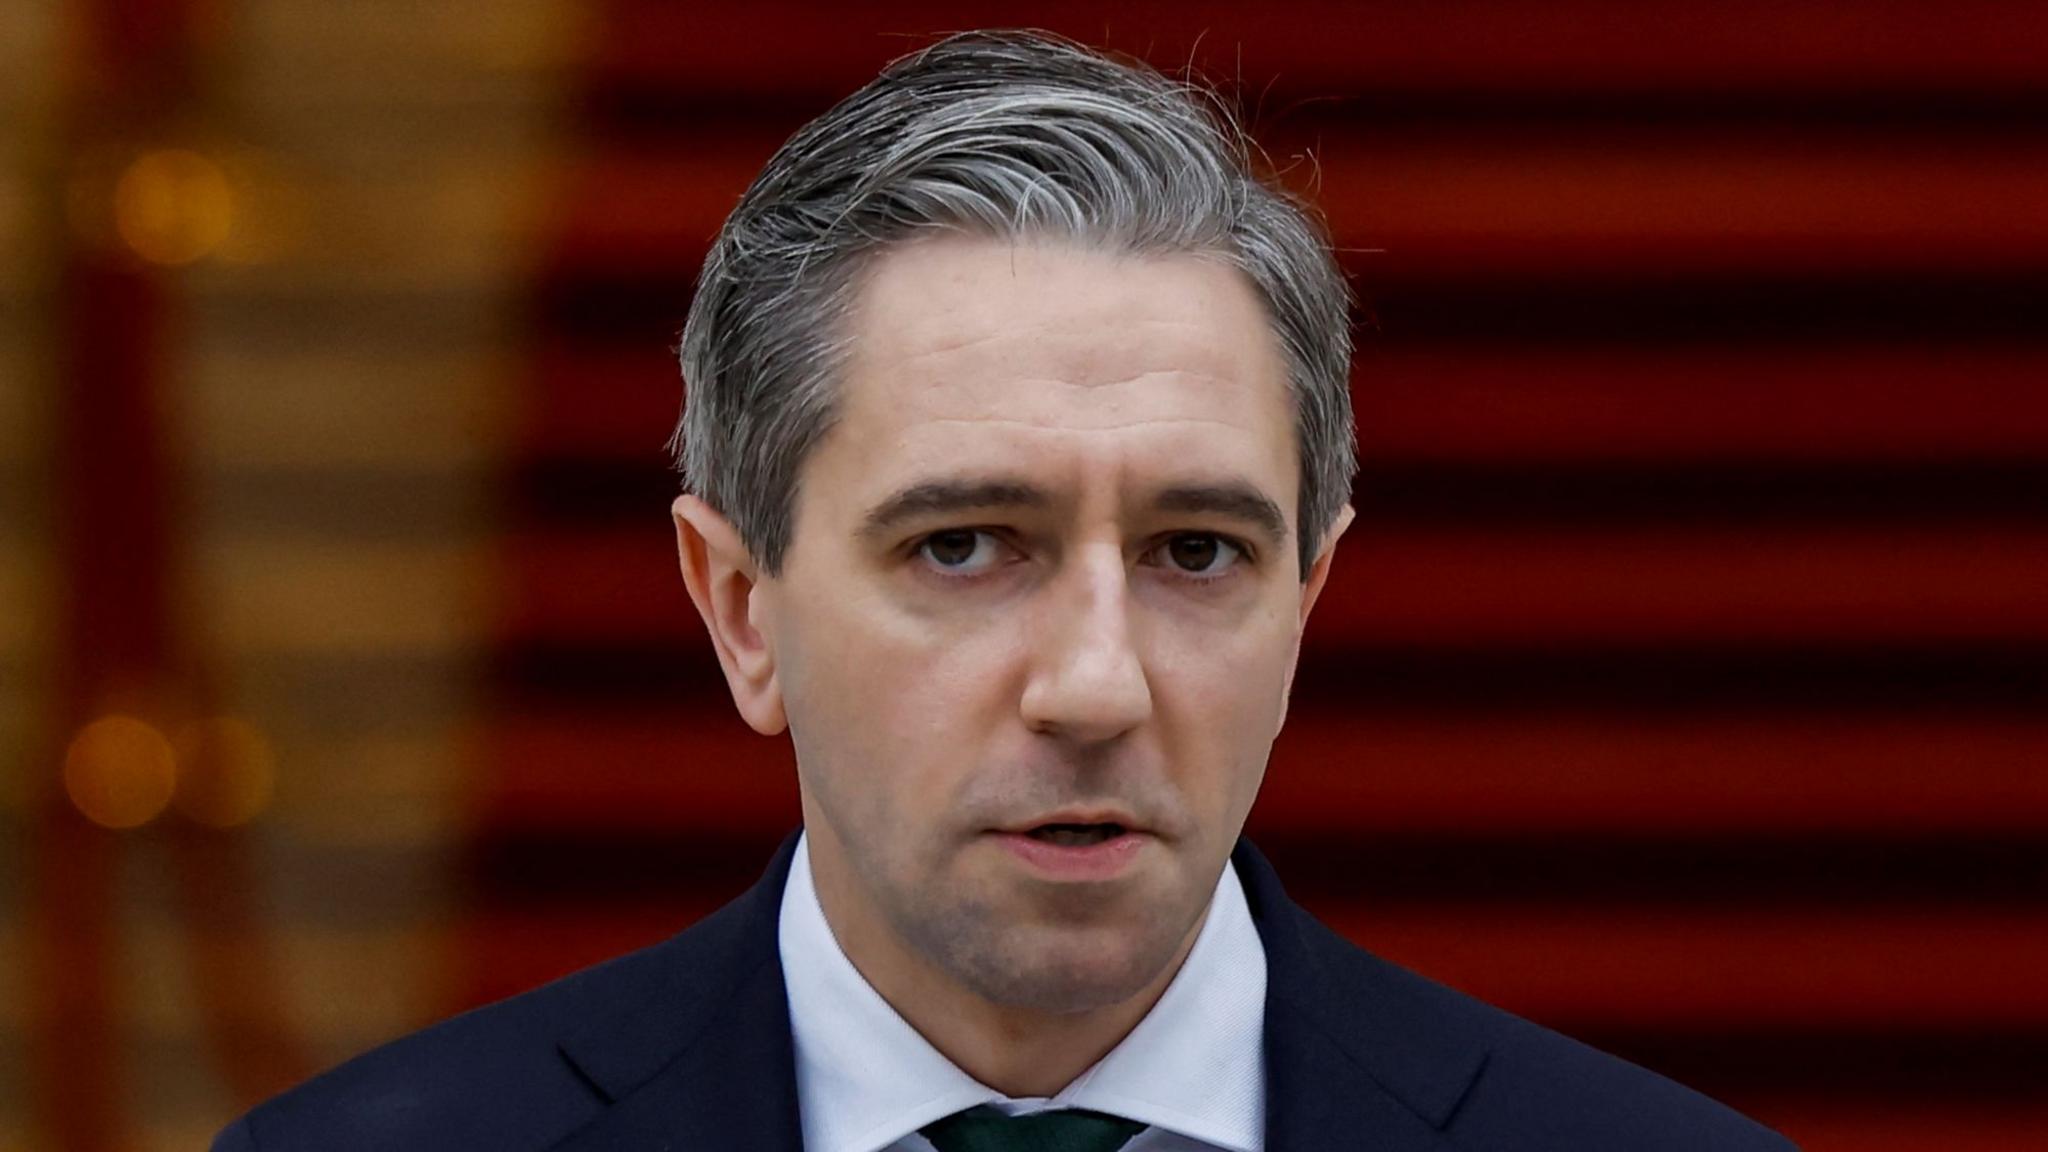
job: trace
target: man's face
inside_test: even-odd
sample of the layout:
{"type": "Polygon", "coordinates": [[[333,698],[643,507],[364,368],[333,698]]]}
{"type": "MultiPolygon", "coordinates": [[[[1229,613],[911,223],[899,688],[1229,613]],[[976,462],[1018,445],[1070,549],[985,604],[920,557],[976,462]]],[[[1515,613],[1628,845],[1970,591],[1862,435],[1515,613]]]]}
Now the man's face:
{"type": "Polygon", "coordinates": [[[839,893],[840,935],[880,932],[989,1002],[1044,1011],[1085,1011],[1133,996],[1173,963],[1198,922],[1255,795],[1283,715],[1301,627],[1322,571],[1304,588],[1295,547],[1297,456],[1283,362],[1258,298],[1242,274],[1218,259],[1113,255],[1070,245],[950,237],[899,247],[872,264],[851,327],[853,357],[842,381],[841,418],[805,462],[786,566],[753,593],[795,747],[820,892],[839,893]],[[1065,832],[1048,823],[1121,825],[1065,832]]]}

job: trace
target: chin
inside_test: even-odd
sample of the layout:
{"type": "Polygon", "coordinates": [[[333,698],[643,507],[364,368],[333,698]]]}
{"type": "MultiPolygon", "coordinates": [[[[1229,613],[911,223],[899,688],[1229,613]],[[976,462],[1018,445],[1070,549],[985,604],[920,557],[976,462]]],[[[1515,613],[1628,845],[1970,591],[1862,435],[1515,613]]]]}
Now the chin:
{"type": "Polygon", "coordinates": [[[984,999],[1006,1007],[1058,1015],[1079,1014],[1122,1003],[1145,991],[1178,956],[1180,940],[1147,925],[1117,928],[1032,928],[999,934],[1011,938],[992,947],[953,949],[946,967],[966,986],[984,999]]]}

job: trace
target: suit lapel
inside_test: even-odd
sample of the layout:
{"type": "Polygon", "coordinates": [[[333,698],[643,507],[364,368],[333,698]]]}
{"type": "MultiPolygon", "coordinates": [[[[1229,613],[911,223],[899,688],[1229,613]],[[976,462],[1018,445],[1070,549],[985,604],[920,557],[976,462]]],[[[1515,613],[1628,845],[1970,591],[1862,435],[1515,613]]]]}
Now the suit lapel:
{"type": "MultiPolygon", "coordinates": [[[[616,1010],[561,1038],[561,1053],[611,1106],[552,1152],[677,1152],[744,1145],[762,1152],[802,1152],[793,1049],[777,936],[779,905],[797,840],[794,833],[782,846],[761,881],[731,905],[659,946],[659,978],[616,1010]]],[[[1266,1025],[1268,1152],[1330,1152],[1358,1147],[1380,1152],[1425,1152],[1443,1147],[1441,1134],[1483,1068],[1488,1050],[1477,1026],[1464,1018],[1449,994],[1348,944],[1288,899],[1268,862],[1243,839],[1233,857],[1268,959],[1266,1025]]]]}
{"type": "Polygon", "coordinates": [[[647,993],[561,1039],[561,1053],[611,1104],[597,1120],[556,1147],[555,1152],[675,1152],[743,1146],[763,1152],[800,1152],[801,1140],[791,1034],[777,938],[778,908],[797,840],[794,834],[783,844],[762,880],[732,904],[660,946],[662,975],[647,993]]]}
{"type": "Polygon", "coordinates": [[[1484,1065],[1488,1049],[1477,1027],[1468,1024],[1447,992],[1363,952],[1329,931],[1285,895],[1270,865],[1248,841],[1241,840],[1233,857],[1268,958],[1266,1025],[1268,1152],[1305,1152],[1362,1148],[1383,1152],[1419,1152],[1443,1147],[1441,1134],[1484,1065]]]}

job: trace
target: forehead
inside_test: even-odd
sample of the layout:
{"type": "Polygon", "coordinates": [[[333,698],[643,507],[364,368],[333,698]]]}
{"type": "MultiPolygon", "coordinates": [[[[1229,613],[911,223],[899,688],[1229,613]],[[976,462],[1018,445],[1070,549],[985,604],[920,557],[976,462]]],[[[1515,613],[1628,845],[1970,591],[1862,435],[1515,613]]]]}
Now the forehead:
{"type": "Polygon", "coordinates": [[[864,491],[932,470],[1115,476],[1127,482],[1172,482],[1182,473],[1227,471],[1259,483],[1291,514],[1293,505],[1294,431],[1282,357],[1258,296],[1240,271],[1223,260],[1194,254],[1129,255],[1065,244],[946,236],[892,249],[872,263],[849,323],[850,357],[842,382],[839,426],[820,451],[840,468],[836,480],[864,491]]]}

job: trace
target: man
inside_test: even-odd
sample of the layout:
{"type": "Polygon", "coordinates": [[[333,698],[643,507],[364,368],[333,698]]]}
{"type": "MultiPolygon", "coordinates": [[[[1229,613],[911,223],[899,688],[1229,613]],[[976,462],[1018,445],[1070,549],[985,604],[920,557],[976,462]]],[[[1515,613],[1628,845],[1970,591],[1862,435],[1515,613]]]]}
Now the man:
{"type": "Polygon", "coordinates": [[[236,1149],[739,1149],[882,1150],[1781,1149],[1783,1139],[1687,1090],[1397,969],[1343,942],[1290,902],[1261,856],[1239,837],[1285,712],[1300,637],[1348,522],[1352,454],[1346,290],[1325,242],[1303,211],[1251,175],[1241,139],[1198,98],[1158,74],[1032,34],[968,34],[909,57],[788,141],[736,207],[707,261],[681,349],[690,396],[678,440],[688,491],[673,506],[682,570],[743,718],[796,746],[804,823],[752,892],[674,939],[394,1043],[253,1111],[215,1144],[236,1149]]]}

